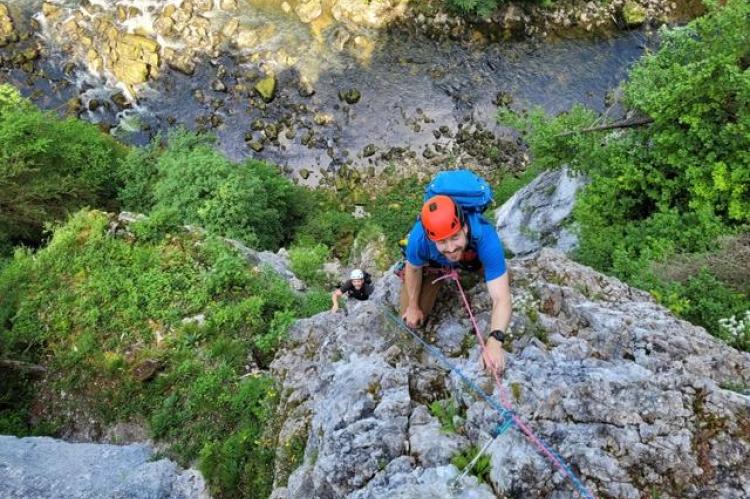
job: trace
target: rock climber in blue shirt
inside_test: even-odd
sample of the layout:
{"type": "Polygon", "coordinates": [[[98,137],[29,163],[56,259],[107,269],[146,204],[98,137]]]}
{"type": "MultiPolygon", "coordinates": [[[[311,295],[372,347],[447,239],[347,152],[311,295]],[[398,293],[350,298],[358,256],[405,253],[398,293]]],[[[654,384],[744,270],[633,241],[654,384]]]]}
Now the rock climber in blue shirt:
{"type": "Polygon", "coordinates": [[[429,270],[444,267],[456,267],[477,271],[482,268],[492,303],[490,327],[483,360],[487,369],[502,372],[506,366],[502,347],[510,320],[512,307],[509,281],[502,244],[494,227],[478,213],[469,213],[465,215],[461,207],[449,196],[437,195],[427,200],[423,205],[420,218],[410,232],[406,250],[406,261],[404,271],[404,282],[401,293],[401,316],[409,327],[416,327],[422,324],[433,308],[441,281],[433,283],[434,277],[429,270]]]}

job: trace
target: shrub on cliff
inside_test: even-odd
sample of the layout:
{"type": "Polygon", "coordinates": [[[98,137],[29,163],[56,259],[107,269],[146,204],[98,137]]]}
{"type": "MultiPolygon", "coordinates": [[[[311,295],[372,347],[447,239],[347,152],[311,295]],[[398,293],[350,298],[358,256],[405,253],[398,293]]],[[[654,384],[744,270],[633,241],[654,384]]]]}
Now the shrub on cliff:
{"type": "Polygon", "coordinates": [[[96,126],[73,119],[62,120],[51,113],[40,111],[23,98],[10,85],[0,85],[0,251],[8,253],[11,246],[18,244],[37,245],[42,240],[44,223],[64,219],[67,215],[83,206],[111,208],[114,204],[117,185],[115,181],[114,167],[125,152],[125,148],[100,131],[96,126]]]}
{"type": "Polygon", "coordinates": [[[158,140],[145,149],[134,148],[120,165],[119,174],[124,186],[118,195],[125,209],[147,213],[151,211],[173,210],[183,223],[198,225],[216,234],[238,239],[249,245],[262,249],[275,249],[293,239],[295,228],[303,222],[311,206],[310,195],[302,188],[296,186],[268,164],[253,160],[238,164],[231,162],[215,148],[211,137],[198,135],[183,130],[171,134],[164,148],[158,140]]]}
{"type": "Polygon", "coordinates": [[[593,112],[578,107],[554,119],[537,110],[522,118],[505,111],[500,119],[526,132],[537,165],[548,167],[566,164],[590,176],[591,182],[576,201],[575,216],[580,225],[580,243],[579,260],[651,291],[675,311],[717,333],[718,319],[740,313],[750,306],[749,297],[718,278],[715,268],[677,284],[652,275],[652,262],[662,262],[679,254],[704,254],[715,250],[720,235],[747,232],[750,221],[750,48],[750,4],[741,0],[728,0],[724,6],[714,4],[709,14],[685,27],[664,31],[662,48],[656,53],[645,57],[633,69],[625,89],[627,106],[654,119],[647,127],[610,132],[560,135],[564,131],[588,128],[597,118],[593,112]]]}
{"type": "Polygon", "coordinates": [[[308,312],[318,312],[321,304],[309,304],[306,296],[293,293],[286,282],[271,272],[251,268],[230,246],[212,236],[158,229],[171,224],[137,222],[127,238],[109,235],[110,218],[102,212],[81,211],[55,231],[49,245],[37,251],[20,250],[0,272],[0,357],[44,365],[49,375],[33,386],[18,376],[0,375],[0,428],[20,434],[32,432],[45,422],[70,428],[77,414],[86,414],[85,425],[95,421],[102,426],[123,421],[148,421],[152,435],[167,444],[171,453],[186,465],[197,459],[217,497],[268,497],[273,476],[273,430],[268,426],[277,397],[272,380],[262,376],[245,376],[253,363],[265,368],[294,318],[308,312]],[[36,427],[26,427],[31,397],[44,402],[35,408],[36,427]]]}

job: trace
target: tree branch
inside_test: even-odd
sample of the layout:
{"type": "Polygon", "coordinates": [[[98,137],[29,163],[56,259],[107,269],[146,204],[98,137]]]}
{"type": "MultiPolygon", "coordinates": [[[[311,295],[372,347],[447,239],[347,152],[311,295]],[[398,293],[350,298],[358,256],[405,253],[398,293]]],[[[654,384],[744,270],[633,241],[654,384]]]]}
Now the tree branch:
{"type": "Polygon", "coordinates": [[[599,126],[581,129],[580,130],[568,131],[558,134],[557,137],[563,137],[581,133],[586,133],[591,132],[634,127],[650,124],[654,122],[653,118],[647,117],[638,117],[620,122],[599,126]]]}
{"type": "Polygon", "coordinates": [[[19,371],[23,371],[27,372],[31,375],[36,376],[41,376],[47,373],[47,369],[40,365],[32,364],[19,361],[12,360],[6,359],[0,359],[0,369],[4,368],[19,371]]]}

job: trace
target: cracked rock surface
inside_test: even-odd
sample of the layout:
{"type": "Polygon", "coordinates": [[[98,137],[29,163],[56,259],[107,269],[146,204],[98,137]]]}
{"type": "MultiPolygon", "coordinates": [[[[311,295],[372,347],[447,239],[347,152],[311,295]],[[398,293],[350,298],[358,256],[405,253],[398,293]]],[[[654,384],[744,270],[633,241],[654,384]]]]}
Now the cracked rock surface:
{"type": "MultiPolygon", "coordinates": [[[[519,417],[560,454],[597,497],[640,499],[657,491],[662,498],[740,498],[750,496],[750,398],[729,388],[750,385],[750,356],[727,346],[698,327],[676,318],[647,294],[575,263],[556,250],[543,249],[535,258],[509,260],[514,300],[513,338],[502,387],[519,417]]],[[[282,384],[276,483],[272,498],[322,498],[526,497],[573,498],[574,487],[515,429],[503,434],[489,449],[490,466],[484,482],[469,474],[453,496],[448,488],[459,472],[450,459],[470,446],[483,446],[499,419],[497,413],[386,317],[383,310],[396,304],[400,284],[394,275],[379,280],[372,300],[350,305],[349,315],[323,313],[295,324],[287,348],[279,353],[271,368],[282,384]],[[283,444],[294,437],[306,443],[303,461],[294,471],[283,473],[283,444]],[[455,404],[454,431],[448,431],[427,405],[438,400],[455,404]]],[[[471,326],[450,283],[441,292],[434,316],[421,334],[488,392],[495,387],[480,367],[478,346],[470,340],[471,326]]],[[[483,333],[489,321],[490,300],[481,282],[468,292],[483,333]]]]}
{"type": "Polygon", "coordinates": [[[130,445],[124,446],[83,443],[69,443],[46,437],[17,438],[10,436],[0,436],[0,497],[8,499],[45,498],[95,499],[108,498],[151,499],[208,499],[209,495],[201,475],[196,470],[182,470],[173,462],[167,459],[155,460],[152,449],[145,445],[130,445]]]}

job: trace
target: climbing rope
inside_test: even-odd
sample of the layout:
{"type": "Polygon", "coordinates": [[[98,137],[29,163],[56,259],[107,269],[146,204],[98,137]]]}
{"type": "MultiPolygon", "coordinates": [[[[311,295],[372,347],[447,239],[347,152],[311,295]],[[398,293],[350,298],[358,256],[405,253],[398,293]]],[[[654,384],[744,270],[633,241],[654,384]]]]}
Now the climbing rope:
{"type": "MultiPolygon", "coordinates": [[[[501,403],[499,403],[480,388],[459,368],[447,359],[441,351],[424,340],[390,311],[384,309],[386,315],[399,327],[406,331],[421,344],[435,357],[498,412],[503,422],[510,420],[539,451],[561,472],[572,482],[580,496],[586,499],[597,499],[581,481],[558,453],[557,453],[528,427],[512,410],[512,406],[503,386],[497,369],[492,369],[493,377],[499,393],[501,403]]],[[[445,270],[444,275],[435,279],[433,283],[446,279],[454,280],[477,337],[483,359],[485,352],[485,340],[481,333],[465,293],[461,285],[458,273],[455,269],[445,270]]]]}
{"type": "Polygon", "coordinates": [[[464,468],[463,472],[454,479],[449,486],[449,490],[453,493],[454,496],[461,492],[462,488],[462,481],[466,476],[470,472],[481,457],[490,447],[495,441],[513,426],[514,422],[512,418],[507,418],[505,421],[497,425],[495,429],[492,433],[492,437],[487,442],[464,468]]]}

